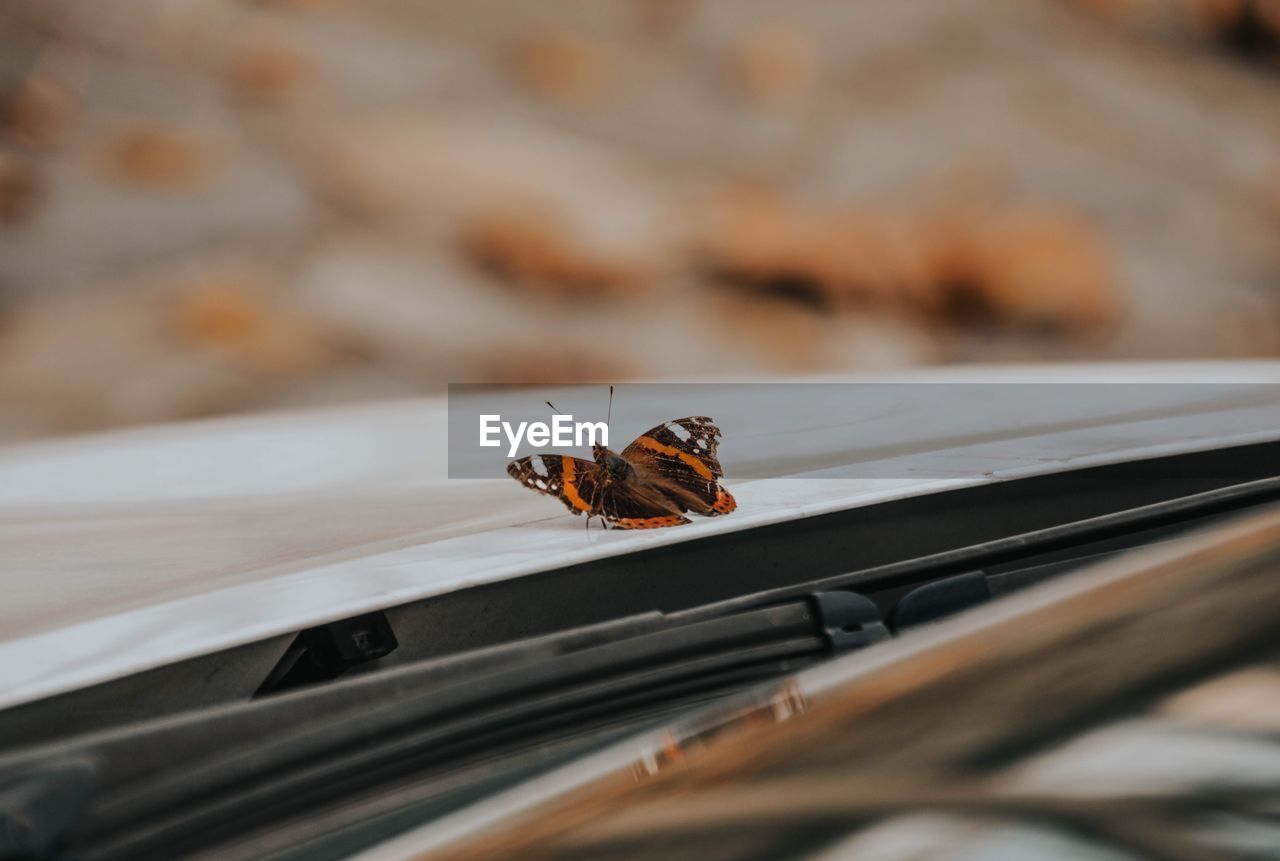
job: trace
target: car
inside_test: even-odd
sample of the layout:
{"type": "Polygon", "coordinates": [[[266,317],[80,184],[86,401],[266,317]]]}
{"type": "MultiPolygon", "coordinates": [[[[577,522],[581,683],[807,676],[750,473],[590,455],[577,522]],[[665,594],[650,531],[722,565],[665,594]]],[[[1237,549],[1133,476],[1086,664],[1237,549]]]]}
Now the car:
{"type": "MultiPolygon", "coordinates": [[[[592,528],[501,474],[504,454],[460,448],[453,425],[501,411],[475,390],[411,401],[161,426],[13,447],[0,454],[0,564],[6,592],[0,674],[0,857],[289,859],[459,857],[977,857],[1223,857],[1268,843],[1276,777],[1274,653],[1280,581],[1269,575],[1280,536],[1280,366],[1278,362],[953,368],[889,376],[619,387],[616,424],[635,432],[701,402],[722,426],[725,481],[740,502],[734,514],[646,532],[592,528]],[[1241,673],[1259,714],[1206,718],[1241,673]]],[[[532,392],[494,393],[504,407],[539,403],[532,392]]],[[[599,389],[537,394],[585,401],[599,389]]]]}

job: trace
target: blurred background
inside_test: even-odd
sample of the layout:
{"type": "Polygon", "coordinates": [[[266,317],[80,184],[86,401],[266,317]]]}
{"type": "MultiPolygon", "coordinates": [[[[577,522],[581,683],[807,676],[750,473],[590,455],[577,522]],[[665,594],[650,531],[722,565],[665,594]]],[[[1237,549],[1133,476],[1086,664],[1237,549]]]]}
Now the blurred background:
{"type": "Polygon", "coordinates": [[[726,0],[587,0],[544,2],[361,0],[116,0],[112,3],[0,0],[0,441],[250,410],[442,391],[447,382],[537,383],[763,376],[976,361],[1274,356],[1280,354],[1280,0],[863,0],[857,3],[726,0]]]}

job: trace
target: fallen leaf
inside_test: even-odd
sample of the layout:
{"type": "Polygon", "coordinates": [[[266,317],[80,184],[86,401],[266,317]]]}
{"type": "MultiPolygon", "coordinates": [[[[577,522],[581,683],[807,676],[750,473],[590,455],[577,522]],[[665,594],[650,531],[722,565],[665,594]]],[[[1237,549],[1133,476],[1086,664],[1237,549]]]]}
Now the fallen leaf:
{"type": "Polygon", "coordinates": [[[54,147],[63,137],[68,125],[71,108],[70,96],[62,86],[51,80],[39,77],[28,77],[23,80],[12,94],[0,106],[0,129],[18,145],[33,149],[48,149],[54,147]]]}
{"type": "Polygon", "coordinates": [[[1050,328],[1078,335],[1097,335],[1111,330],[1124,315],[1116,264],[1107,242],[1088,221],[1063,209],[1042,207],[1010,209],[981,224],[974,239],[974,272],[967,285],[977,302],[1001,322],[1017,327],[1050,328]]]}
{"type": "Polygon", "coordinates": [[[0,223],[14,225],[24,222],[32,216],[38,208],[46,193],[45,184],[36,166],[29,161],[18,156],[0,152],[0,223]]]}
{"type": "Polygon", "coordinates": [[[560,104],[580,106],[596,103],[603,95],[606,88],[606,71],[604,58],[595,46],[579,36],[563,32],[547,32],[527,36],[517,41],[511,52],[511,63],[517,78],[530,90],[541,97],[560,104]]]}
{"type": "Polygon", "coordinates": [[[244,100],[267,105],[281,105],[295,95],[303,85],[313,78],[314,67],[310,59],[285,42],[278,39],[259,36],[246,41],[231,56],[228,67],[229,82],[235,94],[244,100]]]}
{"type": "Polygon", "coordinates": [[[201,186],[208,180],[214,161],[211,149],[205,142],[183,131],[156,126],[136,126],[118,133],[107,142],[104,155],[107,172],[119,182],[155,190],[188,190],[201,186]]]}
{"type": "Polygon", "coordinates": [[[267,298],[263,287],[251,278],[232,275],[209,277],[180,295],[174,310],[174,320],[179,337],[189,345],[214,352],[246,369],[270,375],[297,375],[317,370],[334,362],[338,357],[335,340],[316,323],[279,307],[267,298]]]}
{"type": "Polygon", "coordinates": [[[797,96],[811,88],[817,76],[816,53],[810,41],[805,35],[791,27],[783,25],[776,25],[750,33],[736,45],[731,54],[730,65],[733,78],[743,93],[758,102],[773,102],[797,96]]]}
{"type": "Polygon", "coordinates": [[[624,297],[644,290],[648,283],[646,268],[636,261],[603,252],[578,239],[555,214],[536,207],[525,207],[490,212],[473,218],[464,228],[462,242],[464,250],[476,264],[505,282],[538,294],[560,297],[624,297]]]}

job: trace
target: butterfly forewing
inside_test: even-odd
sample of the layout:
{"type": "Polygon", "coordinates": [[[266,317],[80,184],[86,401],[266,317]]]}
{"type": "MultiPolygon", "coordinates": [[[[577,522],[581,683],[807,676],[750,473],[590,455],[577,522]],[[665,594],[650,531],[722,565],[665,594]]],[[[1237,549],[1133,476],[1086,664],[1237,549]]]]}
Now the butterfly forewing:
{"type": "Polygon", "coordinates": [[[670,421],[651,429],[639,437],[622,451],[622,456],[633,463],[645,459],[652,453],[664,456],[673,462],[679,462],[706,478],[717,479],[723,475],[717,453],[721,431],[709,417],[695,416],[670,421]]]}
{"type": "Polygon", "coordinates": [[[562,455],[534,455],[513,460],[508,466],[508,473],[523,485],[539,493],[554,496],[561,500],[569,510],[576,514],[585,512],[599,514],[594,508],[598,505],[604,483],[603,469],[596,463],[578,458],[562,455]]]}

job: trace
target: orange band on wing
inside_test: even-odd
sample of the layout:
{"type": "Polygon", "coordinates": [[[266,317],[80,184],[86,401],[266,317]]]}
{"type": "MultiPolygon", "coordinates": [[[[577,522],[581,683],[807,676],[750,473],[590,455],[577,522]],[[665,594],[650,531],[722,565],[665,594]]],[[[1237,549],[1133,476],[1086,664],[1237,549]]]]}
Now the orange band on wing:
{"type": "Polygon", "coordinates": [[[709,480],[714,480],[714,475],[709,467],[695,456],[671,446],[662,443],[652,437],[642,436],[635,440],[637,444],[652,451],[678,458],[687,464],[703,477],[709,480]]]}
{"type": "Polygon", "coordinates": [[[725,514],[730,513],[736,509],[737,505],[736,501],[732,495],[723,488],[719,488],[716,499],[711,507],[717,514],[725,514]]]}
{"type": "Polygon", "coordinates": [[[591,507],[579,494],[575,484],[575,463],[573,458],[568,456],[562,456],[562,474],[563,496],[576,508],[583,511],[588,511],[591,507]]]}
{"type": "Polygon", "coordinates": [[[621,518],[614,521],[619,527],[627,529],[641,529],[667,527],[691,522],[688,518],[677,514],[643,518],[621,518]]]}

